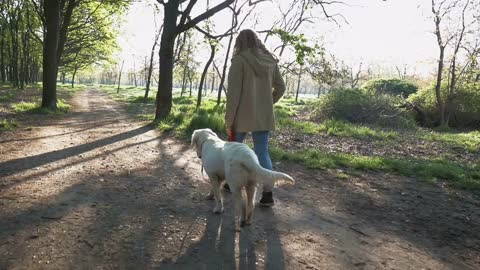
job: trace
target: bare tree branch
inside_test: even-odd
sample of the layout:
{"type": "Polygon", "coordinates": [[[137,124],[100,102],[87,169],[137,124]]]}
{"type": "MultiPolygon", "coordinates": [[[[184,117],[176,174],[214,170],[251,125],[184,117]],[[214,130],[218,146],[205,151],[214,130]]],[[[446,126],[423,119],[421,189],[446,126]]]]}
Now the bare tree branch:
{"type": "MultiPolygon", "coordinates": [[[[216,13],[226,8],[236,0],[225,0],[225,1],[210,9],[209,9],[203,13],[192,19],[182,25],[177,26],[177,33],[180,33],[186,31],[195,26],[200,22],[212,16],[216,13]]],[[[193,1],[197,1],[195,0],[190,0],[193,1]]]]}

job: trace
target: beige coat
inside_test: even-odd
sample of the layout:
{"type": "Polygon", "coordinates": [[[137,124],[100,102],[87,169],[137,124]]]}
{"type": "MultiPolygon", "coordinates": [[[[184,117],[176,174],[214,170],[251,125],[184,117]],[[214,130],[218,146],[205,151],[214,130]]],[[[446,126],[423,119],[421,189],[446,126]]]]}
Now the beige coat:
{"type": "Polygon", "coordinates": [[[282,96],[285,90],[285,84],[281,75],[276,61],[271,55],[259,52],[257,53],[252,49],[248,49],[233,57],[228,77],[228,86],[225,121],[227,128],[233,128],[233,130],[239,132],[262,131],[271,131],[275,130],[275,122],[273,106],[282,96]]]}

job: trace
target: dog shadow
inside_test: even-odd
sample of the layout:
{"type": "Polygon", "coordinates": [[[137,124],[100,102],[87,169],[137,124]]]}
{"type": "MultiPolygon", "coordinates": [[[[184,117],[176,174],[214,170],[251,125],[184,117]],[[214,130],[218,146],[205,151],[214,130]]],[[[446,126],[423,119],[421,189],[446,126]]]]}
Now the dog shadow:
{"type": "MultiPolygon", "coordinates": [[[[226,209],[224,213],[220,215],[209,212],[205,214],[205,229],[203,234],[199,240],[194,244],[189,246],[174,262],[168,264],[164,264],[159,268],[164,269],[237,269],[241,270],[250,269],[285,269],[284,255],[279,233],[276,226],[277,221],[274,210],[275,209],[255,207],[254,222],[251,226],[242,227],[240,231],[235,231],[233,212],[231,208],[231,198],[226,198],[226,209]]],[[[209,205],[213,207],[214,202],[209,205]]]]}

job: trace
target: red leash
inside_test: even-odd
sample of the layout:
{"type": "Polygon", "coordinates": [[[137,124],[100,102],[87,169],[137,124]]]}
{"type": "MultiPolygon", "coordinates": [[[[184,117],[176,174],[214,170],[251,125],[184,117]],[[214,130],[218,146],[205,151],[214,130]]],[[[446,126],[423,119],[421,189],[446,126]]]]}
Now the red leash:
{"type": "Polygon", "coordinates": [[[229,142],[233,142],[237,141],[235,139],[236,135],[235,131],[232,130],[231,134],[232,135],[228,136],[228,140],[229,142]]]}

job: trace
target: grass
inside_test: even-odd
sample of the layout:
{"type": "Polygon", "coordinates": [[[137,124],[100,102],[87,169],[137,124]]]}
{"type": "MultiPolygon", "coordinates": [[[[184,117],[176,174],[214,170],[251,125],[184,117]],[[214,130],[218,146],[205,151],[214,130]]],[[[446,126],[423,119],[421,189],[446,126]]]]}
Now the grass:
{"type": "Polygon", "coordinates": [[[10,89],[8,90],[4,93],[5,94],[0,95],[0,102],[6,102],[12,100],[15,96],[15,91],[10,89]]]}
{"type": "MultiPolygon", "coordinates": [[[[464,166],[444,159],[422,160],[414,159],[408,160],[374,156],[363,156],[340,153],[327,153],[316,150],[302,150],[291,152],[275,147],[271,147],[271,154],[274,159],[289,160],[302,163],[308,168],[319,169],[328,169],[349,168],[354,169],[353,173],[364,171],[375,171],[413,177],[429,182],[435,182],[439,180],[445,180],[453,186],[473,190],[480,190],[480,167],[464,166]]],[[[363,125],[353,124],[337,120],[328,120],[322,123],[317,123],[296,119],[298,112],[305,106],[290,100],[282,100],[275,108],[277,126],[280,130],[285,129],[290,129],[307,134],[313,134],[324,133],[330,136],[350,137],[361,140],[373,139],[386,144],[400,137],[399,132],[363,125]]],[[[223,102],[218,107],[214,98],[204,98],[201,108],[196,109],[196,98],[182,97],[173,97],[173,104],[171,114],[165,119],[154,124],[162,131],[169,131],[183,138],[188,138],[194,129],[209,128],[220,134],[224,134],[224,117],[225,107],[223,102]]],[[[141,119],[153,121],[155,107],[153,93],[147,101],[143,100],[144,89],[122,88],[117,95],[115,87],[106,88],[107,92],[113,95],[118,99],[128,102],[129,110],[141,119]]],[[[473,133],[466,136],[462,144],[473,141],[474,145],[477,134],[473,133]]],[[[343,180],[347,179],[353,174],[337,173],[336,178],[343,180]]],[[[446,134],[435,133],[435,139],[441,138],[447,142],[446,134]]],[[[454,141],[458,141],[457,136],[454,141]]]]}
{"type": "Polygon", "coordinates": [[[58,99],[57,104],[57,109],[54,109],[42,108],[40,102],[37,101],[33,102],[21,102],[13,104],[12,105],[14,112],[18,113],[41,114],[55,114],[55,115],[68,113],[67,112],[70,110],[71,106],[62,99],[58,99]]]}
{"type": "Polygon", "coordinates": [[[466,133],[461,133],[441,132],[431,131],[422,136],[422,138],[427,140],[441,142],[445,143],[450,146],[454,148],[458,148],[466,150],[470,152],[480,152],[480,131],[474,131],[466,133]]]}
{"type": "Polygon", "coordinates": [[[389,140],[394,139],[398,137],[398,133],[394,131],[386,131],[365,126],[331,119],[326,121],[321,125],[319,130],[325,132],[326,134],[341,137],[350,137],[360,139],[366,139],[368,138],[384,140],[389,140]]]}
{"type": "Polygon", "coordinates": [[[372,128],[364,125],[352,124],[347,122],[331,119],[319,124],[309,121],[298,120],[293,118],[294,113],[282,107],[276,108],[276,118],[279,129],[292,129],[307,134],[312,134],[324,133],[328,135],[342,137],[349,137],[359,139],[367,139],[390,140],[394,139],[398,137],[398,132],[392,131],[386,131],[376,128],[372,128]]]}
{"type": "Polygon", "coordinates": [[[211,99],[205,100],[201,108],[196,109],[195,100],[194,98],[182,97],[177,97],[173,99],[174,105],[171,114],[165,119],[157,123],[158,128],[163,131],[173,131],[178,135],[182,137],[187,137],[191,135],[195,129],[205,128],[209,128],[218,133],[225,134],[224,109],[224,105],[216,106],[216,101],[211,99]]]}
{"type": "Polygon", "coordinates": [[[19,123],[13,120],[9,120],[3,119],[5,120],[0,121],[0,131],[6,131],[11,130],[20,126],[19,123]]]}
{"type": "Polygon", "coordinates": [[[347,167],[362,171],[375,171],[395,174],[413,177],[429,182],[435,182],[438,180],[445,180],[453,186],[470,190],[480,190],[480,167],[463,166],[450,161],[441,159],[425,160],[408,160],[379,157],[353,155],[341,153],[327,153],[316,150],[304,150],[293,152],[288,152],[276,147],[271,147],[270,150],[272,158],[277,159],[299,162],[312,169],[330,169],[347,167]]]}
{"type": "MultiPolygon", "coordinates": [[[[305,102],[296,103],[294,99],[282,99],[275,107],[275,114],[278,128],[281,130],[290,129],[307,134],[312,134],[325,133],[329,135],[343,137],[351,137],[361,139],[369,139],[390,140],[396,138],[398,134],[392,131],[385,131],[365,126],[357,125],[335,120],[330,120],[320,124],[309,121],[299,120],[295,118],[301,108],[305,108],[305,102]]],[[[195,128],[210,128],[218,132],[224,132],[224,123],[223,118],[224,112],[224,100],[219,108],[217,108],[215,99],[204,98],[201,108],[198,111],[195,106],[196,98],[182,97],[178,97],[179,89],[176,89],[177,96],[173,100],[173,104],[171,113],[167,118],[158,123],[158,128],[163,131],[174,131],[179,134],[188,136],[195,128]]],[[[147,102],[143,98],[145,90],[142,88],[128,87],[122,87],[118,94],[115,86],[100,86],[117,100],[125,101],[129,103],[129,111],[134,114],[140,119],[149,121],[153,120],[154,105],[155,99],[155,91],[150,94],[147,102]]]]}
{"type": "Polygon", "coordinates": [[[149,96],[146,102],[143,99],[145,92],[145,88],[142,87],[126,86],[121,85],[117,93],[117,85],[100,85],[100,88],[112,96],[115,100],[127,102],[146,103],[153,103],[155,100],[155,96],[157,91],[155,87],[151,88],[149,92],[149,96]]]}

